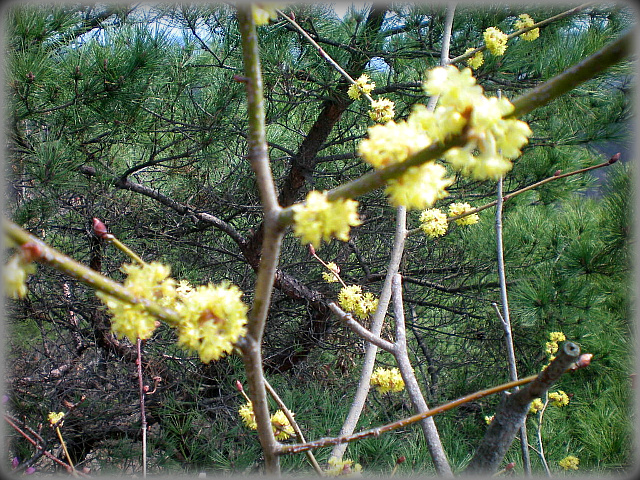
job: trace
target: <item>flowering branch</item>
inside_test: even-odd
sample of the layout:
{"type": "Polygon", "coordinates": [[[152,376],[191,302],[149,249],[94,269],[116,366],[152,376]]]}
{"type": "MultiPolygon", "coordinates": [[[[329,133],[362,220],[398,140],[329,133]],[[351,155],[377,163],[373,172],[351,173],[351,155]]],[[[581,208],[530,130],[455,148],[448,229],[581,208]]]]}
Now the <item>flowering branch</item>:
{"type": "Polygon", "coordinates": [[[180,317],[175,311],[160,306],[156,303],[144,298],[138,297],[132,294],[122,285],[100,274],[88,267],[72,259],[39,239],[9,220],[3,218],[3,230],[7,237],[17,244],[28,248],[33,255],[33,261],[49,265],[96,290],[101,291],[124,302],[134,305],[138,305],[152,315],[174,326],[180,322],[180,317]]]}
{"type": "MultiPolygon", "coordinates": [[[[568,10],[552,17],[546,19],[524,28],[518,30],[508,35],[507,36],[507,41],[529,31],[537,28],[542,27],[561,19],[577,13],[594,4],[596,2],[589,2],[568,10]]],[[[478,53],[487,49],[486,45],[483,45],[475,49],[471,50],[461,55],[450,60],[449,64],[455,64],[464,61],[478,53]]]]}
{"type": "MultiPolygon", "coordinates": [[[[352,85],[357,85],[357,82],[334,60],[328,55],[325,51],[296,21],[285,14],[280,10],[276,8],[276,12],[296,29],[311,45],[315,47],[319,54],[352,85]]],[[[367,92],[362,92],[369,102],[373,102],[372,98],[367,92]]]]}
{"type": "Polygon", "coordinates": [[[595,53],[556,76],[513,100],[514,110],[504,118],[519,118],[535,109],[545,105],[561,95],[571,90],[586,81],[598,75],[627,57],[632,53],[633,38],[634,32],[630,30],[595,53]]]}
{"type": "MultiPolygon", "coordinates": [[[[505,202],[518,195],[541,186],[552,181],[571,176],[584,173],[596,169],[608,166],[618,161],[620,157],[620,153],[615,153],[608,161],[595,165],[579,169],[563,174],[558,171],[552,176],[502,196],[502,201],[505,202]]],[[[447,216],[446,221],[451,222],[459,219],[479,212],[497,205],[498,200],[494,200],[484,205],[468,210],[461,214],[453,216],[447,216]]],[[[407,231],[407,235],[413,235],[421,232],[421,228],[419,227],[407,231]]]]}

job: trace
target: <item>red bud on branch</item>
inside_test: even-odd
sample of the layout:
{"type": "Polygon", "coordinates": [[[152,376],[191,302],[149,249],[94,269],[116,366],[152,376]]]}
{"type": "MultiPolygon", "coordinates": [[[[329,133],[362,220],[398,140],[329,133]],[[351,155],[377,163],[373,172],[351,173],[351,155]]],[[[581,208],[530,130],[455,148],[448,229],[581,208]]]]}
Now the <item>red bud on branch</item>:
{"type": "Polygon", "coordinates": [[[309,244],[309,251],[312,256],[315,256],[316,254],[316,252],[314,246],[311,244],[309,244]]]}
{"type": "Polygon", "coordinates": [[[96,236],[100,238],[104,238],[108,233],[107,229],[105,225],[102,221],[95,217],[93,217],[93,231],[96,236]]]}
{"type": "Polygon", "coordinates": [[[236,380],[235,384],[238,391],[243,392],[244,390],[242,384],[239,380],[236,380]]]}
{"type": "Polygon", "coordinates": [[[609,164],[612,164],[616,162],[620,159],[621,154],[622,153],[618,152],[609,159],[609,164]]]}
{"type": "Polygon", "coordinates": [[[42,258],[44,253],[41,246],[34,242],[30,241],[30,242],[25,243],[20,247],[23,258],[25,262],[31,262],[38,259],[42,258]]]}

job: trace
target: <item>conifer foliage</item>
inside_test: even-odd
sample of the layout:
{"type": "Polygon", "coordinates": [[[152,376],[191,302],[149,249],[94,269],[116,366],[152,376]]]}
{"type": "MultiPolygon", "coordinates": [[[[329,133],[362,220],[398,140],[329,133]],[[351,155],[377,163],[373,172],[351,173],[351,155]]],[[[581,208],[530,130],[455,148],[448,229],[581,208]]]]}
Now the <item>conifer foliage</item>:
{"type": "Polygon", "coordinates": [[[181,4],[11,5],[5,9],[6,219],[79,264],[50,261],[54,253],[34,241],[17,242],[5,223],[6,355],[6,426],[9,470],[137,473],[286,471],[329,474],[408,473],[495,472],[499,469],[554,473],[571,470],[605,473],[629,471],[631,460],[630,165],[602,154],[604,147],[629,145],[632,68],[623,40],[636,20],[627,6],[432,5],[420,3],[338,8],[331,4],[270,5],[181,4]],[[496,199],[499,181],[504,199],[501,234],[517,369],[521,378],[533,376],[570,350],[553,342],[562,336],[593,356],[543,389],[533,404],[508,407],[527,418],[531,460],[524,460],[515,443],[496,461],[481,456],[502,421],[498,396],[487,393],[437,416],[418,419],[422,429],[399,428],[400,435],[372,435],[330,452],[313,441],[340,433],[369,360],[370,389],[359,425],[382,426],[510,380],[501,318],[495,315],[501,300],[496,251],[496,199]],[[604,69],[566,87],[552,81],[598,52],[617,55],[604,69]],[[527,93],[542,84],[562,94],[548,102],[527,93]]]}

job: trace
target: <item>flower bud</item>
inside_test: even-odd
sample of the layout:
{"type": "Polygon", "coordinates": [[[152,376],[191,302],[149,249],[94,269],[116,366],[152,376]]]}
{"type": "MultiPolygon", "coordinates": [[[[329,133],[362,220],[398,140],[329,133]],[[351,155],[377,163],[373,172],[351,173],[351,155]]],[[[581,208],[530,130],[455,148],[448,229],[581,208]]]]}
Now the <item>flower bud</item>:
{"type": "Polygon", "coordinates": [[[238,391],[242,392],[244,391],[243,388],[242,383],[238,380],[236,380],[235,384],[238,391]]]}
{"type": "Polygon", "coordinates": [[[107,233],[107,229],[105,225],[102,221],[95,217],[93,217],[93,230],[94,234],[100,238],[104,238],[107,233]]]}
{"type": "Polygon", "coordinates": [[[22,258],[25,263],[29,263],[37,259],[42,258],[43,252],[42,247],[37,243],[31,241],[24,244],[20,247],[22,255],[22,258]]]}
{"type": "Polygon", "coordinates": [[[611,164],[612,164],[618,161],[622,153],[618,152],[610,158],[608,163],[611,164]]]}
{"type": "Polygon", "coordinates": [[[396,464],[400,464],[406,461],[406,457],[405,456],[401,456],[397,458],[396,463],[396,464]]]}
{"type": "Polygon", "coordinates": [[[316,252],[314,246],[311,244],[309,244],[309,251],[312,256],[315,256],[316,254],[316,252]]]}

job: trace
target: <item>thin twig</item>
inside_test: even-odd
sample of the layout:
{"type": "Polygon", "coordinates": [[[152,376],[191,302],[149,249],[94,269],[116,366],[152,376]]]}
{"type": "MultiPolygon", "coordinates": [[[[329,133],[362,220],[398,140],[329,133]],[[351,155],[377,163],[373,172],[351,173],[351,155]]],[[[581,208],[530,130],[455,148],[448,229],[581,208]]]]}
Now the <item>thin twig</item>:
{"type": "MultiPolygon", "coordinates": [[[[324,50],[296,21],[289,17],[280,10],[276,9],[276,12],[295,28],[309,43],[317,49],[319,54],[323,58],[335,69],[349,82],[354,85],[356,85],[356,81],[334,60],[327,54],[324,50]]],[[[370,102],[374,102],[372,98],[369,94],[361,91],[362,95],[370,102]]]]}
{"type": "Polygon", "coordinates": [[[147,470],[147,427],[145,407],[145,395],[143,378],[142,373],[142,350],[141,345],[142,341],[139,337],[137,340],[137,360],[136,360],[139,389],[139,395],[141,419],[142,445],[142,456],[143,478],[146,478],[147,470]]]}
{"type": "MultiPolygon", "coordinates": [[[[575,14],[596,3],[597,2],[589,2],[566,11],[554,16],[533,24],[532,26],[520,29],[506,36],[508,41],[509,40],[536,28],[540,28],[561,19],[575,14]]],[[[449,63],[453,64],[461,62],[469,58],[479,52],[486,50],[486,44],[473,50],[452,59],[449,63]]]]}
{"type": "MultiPolygon", "coordinates": [[[[289,421],[300,443],[306,443],[304,436],[294,416],[267,380],[265,379],[265,386],[268,392],[285,415],[289,421]]],[[[305,453],[309,461],[319,476],[324,476],[324,473],[311,451],[306,451],[305,453]]]]}
{"type": "MultiPolygon", "coordinates": [[[[607,161],[599,164],[575,170],[564,174],[558,173],[508,194],[502,197],[503,202],[506,202],[516,196],[555,180],[587,172],[596,169],[608,166],[618,161],[620,157],[620,153],[617,153],[607,161]]],[[[447,217],[447,222],[451,222],[456,220],[490,208],[497,205],[497,199],[486,204],[469,210],[459,215],[455,216],[447,217]]],[[[408,231],[406,235],[413,235],[421,232],[421,228],[417,227],[408,231]]]]}

